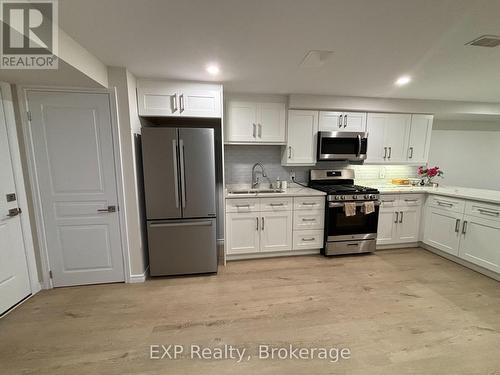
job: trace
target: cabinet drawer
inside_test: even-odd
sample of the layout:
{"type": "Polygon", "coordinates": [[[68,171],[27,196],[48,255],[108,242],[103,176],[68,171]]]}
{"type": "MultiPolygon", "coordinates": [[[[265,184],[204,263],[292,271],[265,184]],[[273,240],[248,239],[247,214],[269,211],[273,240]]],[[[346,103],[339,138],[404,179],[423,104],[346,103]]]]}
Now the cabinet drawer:
{"type": "Polygon", "coordinates": [[[500,206],[481,202],[468,201],[466,204],[465,213],[472,216],[479,217],[486,219],[498,221],[500,222],[500,206]]]}
{"type": "Polygon", "coordinates": [[[380,206],[381,209],[393,207],[396,207],[398,204],[399,195],[387,195],[385,194],[380,196],[381,205],[380,206]]]}
{"type": "Polygon", "coordinates": [[[293,226],[294,230],[299,230],[314,229],[319,230],[324,228],[324,210],[316,210],[312,211],[306,210],[299,210],[294,212],[294,217],[293,226]]]}
{"type": "Polygon", "coordinates": [[[261,198],[260,201],[260,211],[291,211],[292,209],[292,205],[293,201],[292,197],[288,198],[284,197],[286,198],[261,198]]]}
{"type": "Polygon", "coordinates": [[[413,207],[422,205],[422,204],[424,200],[424,195],[420,194],[400,194],[402,195],[399,195],[398,203],[397,201],[399,207],[413,207]]]}
{"type": "Polygon", "coordinates": [[[293,231],[293,250],[312,249],[316,249],[323,248],[324,244],[324,230],[304,230],[300,231],[293,231]]]}
{"type": "Polygon", "coordinates": [[[320,196],[316,197],[295,197],[294,200],[294,210],[324,210],[325,204],[325,197],[323,196],[320,196]]]}
{"type": "Polygon", "coordinates": [[[433,195],[429,199],[429,206],[459,213],[464,213],[465,207],[465,201],[444,196],[433,195]]]}
{"type": "Polygon", "coordinates": [[[226,199],[226,212],[256,212],[260,211],[260,202],[259,198],[249,198],[245,199],[241,198],[234,199],[226,199]]]}

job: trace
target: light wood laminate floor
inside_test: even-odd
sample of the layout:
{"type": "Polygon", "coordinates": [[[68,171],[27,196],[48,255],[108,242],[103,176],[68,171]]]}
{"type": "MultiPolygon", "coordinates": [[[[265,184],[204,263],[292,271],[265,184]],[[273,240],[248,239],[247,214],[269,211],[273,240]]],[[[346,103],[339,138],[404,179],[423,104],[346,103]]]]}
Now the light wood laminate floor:
{"type": "Polygon", "coordinates": [[[421,249],[383,251],[370,255],[334,258],[311,256],[231,262],[216,276],[150,280],[143,284],[119,284],[64,288],[41,292],[0,321],[0,374],[9,374],[257,374],[500,374],[500,283],[421,249]],[[255,354],[256,346],[264,343],[278,347],[290,344],[300,347],[346,347],[351,349],[351,359],[333,363],[323,360],[260,360],[253,357],[238,364],[232,360],[191,360],[188,355],[178,360],[149,360],[150,345],[159,344],[200,345],[214,348],[227,344],[248,348],[249,354],[255,354]]]}

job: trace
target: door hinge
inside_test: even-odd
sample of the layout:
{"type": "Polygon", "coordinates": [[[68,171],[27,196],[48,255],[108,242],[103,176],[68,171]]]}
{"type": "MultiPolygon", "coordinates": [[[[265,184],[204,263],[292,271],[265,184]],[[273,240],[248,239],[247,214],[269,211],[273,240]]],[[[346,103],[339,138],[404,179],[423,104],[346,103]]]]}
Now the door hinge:
{"type": "Polygon", "coordinates": [[[32,122],[30,121],[32,121],[32,116],[30,111],[27,111],[27,115],[28,121],[32,122]]]}
{"type": "Polygon", "coordinates": [[[53,274],[51,270],[49,270],[49,278],[52,279],[53,279],[53,274]]]}

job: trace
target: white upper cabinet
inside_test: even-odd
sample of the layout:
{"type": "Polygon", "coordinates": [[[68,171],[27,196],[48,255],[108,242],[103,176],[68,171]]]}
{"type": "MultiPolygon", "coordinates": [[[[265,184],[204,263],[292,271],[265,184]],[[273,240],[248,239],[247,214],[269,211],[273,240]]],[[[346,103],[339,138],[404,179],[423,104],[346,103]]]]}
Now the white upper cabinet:
{"type": "Polygon", "coordinates": [[[222,86],[217,84],[185,82],[165,81],[138,80],[137,85],[138,115],[143,116],[159,116],[206,117],[220,118],[222,114],[222,86]]]}
{"type": "Polygon", "coordinates": [[[369,113],[367,117],[368,149],[366,162],[370,163],[398,163],[407,161],[408,137],[410,132],[411,118],[410,114],[369,113]]]}
{"type": "Polygon", "coordinates": [[[319,115],[318,111],[296,110],[288,110],[288,128],[287,145],[283,148],[282,157],[282,165],[316,165],[316,143],[318,128],[318,119],[319,115]]]}
{"type": "Polygon", "coordinates": [[[413,114],[411,120],[411,125],[409,137],[407,158],[408,162],[425,164],[428,160],[433,122],[433,116],[431,115],[413,114]]]}
{"type": "Polygon", "coordinates": [[[366,131],[366,122],[367,114],[363,112],[348,112],[326,111],[320,111],[319,116],[319,131],[339,131],[362,132],[366,131]]]}
{"type": "Polygon", "coordinates": [[[226,104],[225,143],[254,143],[277,144],[285,144],[286,140],[286,107],[284,103],[265,103],[248,101],[228,100],[226,104]]]}

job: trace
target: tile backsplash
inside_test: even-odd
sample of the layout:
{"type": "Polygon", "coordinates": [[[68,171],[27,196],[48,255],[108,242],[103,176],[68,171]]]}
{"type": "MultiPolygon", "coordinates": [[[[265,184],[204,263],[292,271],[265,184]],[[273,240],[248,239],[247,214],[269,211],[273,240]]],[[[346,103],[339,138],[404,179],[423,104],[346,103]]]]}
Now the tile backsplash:
{"type": "MultiPolygon", "coordinates": [[[[296,180],[300,182],[307,182],[309,169],[315,167],[285,167],[281,165],[281,146],[269,145],[226,145],[224,158],[225,162],[225,176],[226,184],[239,184],[250,183],[251,179],[251,168],[257,162],[263,163],[268,177],[273,183],[278,177],[282,180],[290,180],[290,172],[294,171],[296,175],[296,180]]],[[[369,181],[377,181],[381,182],[395,178],[417,177],[416,172],[417,168],[414,166],[398,165],[349,165],[343,162],[333,162],[329,163],[322,163],[314,168],[341,168],[348,167],[355,170],[356,180],[369,181]]]]}

